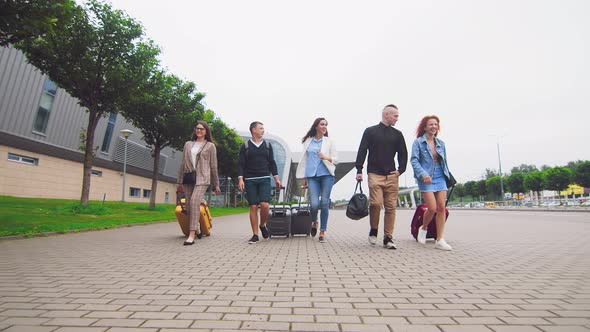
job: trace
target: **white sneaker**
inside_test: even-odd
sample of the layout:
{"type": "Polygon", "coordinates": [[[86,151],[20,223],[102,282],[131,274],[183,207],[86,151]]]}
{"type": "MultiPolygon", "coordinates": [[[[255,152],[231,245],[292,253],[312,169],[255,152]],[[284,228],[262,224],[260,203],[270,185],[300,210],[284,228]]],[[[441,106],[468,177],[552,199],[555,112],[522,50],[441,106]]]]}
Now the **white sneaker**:
{"type": "Polygon", "coordinates": [[[384,248],[389,249],[397,249],[397,247],[395,243],[392,238],[387,238],[384,242],[384,248]]]}
{"type": "Polygon", "coordinates": [[[377,241],[377,237],[375,236],[369,236],[368,239],[369,243],[373,245],[375,245],[377,241]]]}
{"type": "Polygon", "coordinates": [[[452,249],[452,248],[444,239],[440,239],[442,240],[436,241],[435,248],[436,249],[444,250],[447,251],[451,251],[452,249]]]}
{"type": "Polygon", "coordinates": [[[417,236],[417,241],[421,244],[426,244],[427,230],[424,230],[421,225],[421,227],[419,227],[419,230],[417,236]]]}

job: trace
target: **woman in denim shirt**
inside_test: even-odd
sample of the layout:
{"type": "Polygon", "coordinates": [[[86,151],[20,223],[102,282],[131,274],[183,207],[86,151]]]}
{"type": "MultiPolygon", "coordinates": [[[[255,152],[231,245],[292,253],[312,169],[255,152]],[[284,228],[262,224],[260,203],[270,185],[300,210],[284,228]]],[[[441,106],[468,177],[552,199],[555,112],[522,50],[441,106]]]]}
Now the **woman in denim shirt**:
{"type": "Polygon", "coordinates": [[[309,188],[309,196],[311,208],[312,225],[311,234],[313,238],[317,234],[318,226],[318,214],[320,214],[320,227],[319,242],[325,242],[325,234],[327,227],[331,191],[335,180],[335,171],[337,160],[337,153],[333,141],[328,138],[327,123],[326,118],[316,118],[311,127],[302,140],[303,148],[303,152],[296,171],[296,178],[304,178],[303,188],[309,188]]]}
{"type": "Polygon", "coordinates": [[[433,115],[423,117],[417,129],[417,137],[412,146],[410,162],[413,168],[415,178],[424,201],[427,208],[423,218],[423,225],[419,230],[417,238],[418,242],[422,244],[426,244],[427,227],[436,212],[436,219],[437,235],[435,248],[443,250],[452,250],[452,248],[443,238],[446,215],[445,208],[445,203],[448,189],[446,183],[446,178],[450,178],[450,173],[447,166],[446,150],[444,142],[437,138],[440,120],[437,116],[433,115]]]}

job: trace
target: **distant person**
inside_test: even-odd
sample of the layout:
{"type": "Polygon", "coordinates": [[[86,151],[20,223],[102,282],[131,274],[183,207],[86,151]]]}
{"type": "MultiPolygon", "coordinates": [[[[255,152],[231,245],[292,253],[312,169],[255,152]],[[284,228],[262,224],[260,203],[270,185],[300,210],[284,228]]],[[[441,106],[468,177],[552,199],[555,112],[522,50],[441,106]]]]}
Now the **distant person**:
{"type": "Polygon", "coordinates": [[[440,120],[435,114],[423,117],[416,131],[417,137],[412,146],[410,163],[413,169],[415,178],[424,201],[427,208],[423,218],[423,226],[418,229],[417,241],[421,244],[426,244],[427,228],[436,212],[436,228],[437,232],[435,248],[449,251],[453,249],[443,238],[446,217],[445,206],[448,187],[447,189],[446,178],[450,178],[450,173],[447,164],[446,148],[444,142],[438,138],[440,120]]]}
{"type": "Polygon", "coordinates": [[[379,222],[381,207],[385,206],[383,246],[388,249],[397,249],[393,236],[396,214],[396,206],[399,190],[399,176],[405,172],[407,164],[407,150],[403,134],[393,127],[399,119],[399,109],[391,103],[382,110],[382,119],[379,124],[369,127],[364,131],[358,151],[356,161],[357,174],[356,178],[358,182],[363,180],[362,170],[368,152],[369,153],[367,167],[370,206],[369,210],[370,230],[368,239],[370,244],[375,245],[377,241],[379,222]],[[395,159],[397,154],[398,165],[396,168],[395,159]]]}
{"type": "Polygon", "coordinates": [[[335,172],[337,160],[337,153],[334,142],[329,138],[327,129],[328,123],[326,119],[322,117],[315,119],[311,127],[302,139],[303,148],[303,152],[296,171],[296,178],[304,178],[303,187],[308,189],[311,208],[312,225],[311,232],[312,237],[316,236],[318,229],[318,212],[321,210],[320,218],[321,222],[319,226],[320,232],[318,240],[323,243],[325,240],[325,234],[327,227],[329,213],[330,197],[335,178],[335,172]]]}
{"type": "Polygon", "coordinates": [[[253,234],[248,243],[253,245],[259,241],[258,230],[259,228],[264,239],[269,238],[270,234],[266,226],[266,223],[269,212],[269,203],[271,191],[271,173],[274,179],[277,190],[281,188],[281,183],[278,176],[277,166],[274,158],[272,146],[268,141],[263,140],[264,131],[264,127],[261,122],[255,121],[250,124],[251,138],[241,146],[239,153],[238,174],[238,187],[240,191],[246,191],[249,208],[249,218],[253,234]],[[258,205],[260,205],[260,225],[258,219],[258,205]]]}
{"type": "Polygon", "coordinates": [[[195,236],[200,239],[201,235],[199,219],[200,215],[200,205],[203,197],[212,181],[215,185],[215,191],[218,196],[221,192],[220,189],[218,176],[216,147],[212,140],[211,132],[207,123],[203,121],[197,121],[191,141],[187,141],[184,145],[181,161],[177,177],[177,192],[184,192],[187,200],[186,208],[190,223],[188,237],[183,245],[190,245],[194,244],[195,236]],[[194,173],[194,183],[184,183],[184,173],[194,173]]]}

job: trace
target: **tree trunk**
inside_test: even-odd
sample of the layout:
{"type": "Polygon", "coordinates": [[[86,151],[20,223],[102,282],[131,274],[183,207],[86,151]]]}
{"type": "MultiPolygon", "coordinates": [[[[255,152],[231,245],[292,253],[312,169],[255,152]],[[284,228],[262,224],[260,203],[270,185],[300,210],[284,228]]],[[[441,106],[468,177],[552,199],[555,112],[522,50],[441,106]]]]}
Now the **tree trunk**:
{"type": "Polygon", "coordinates": [[[159,172],[160,154],[160,147],[158,146],[154,146],[153,154],[154,162],[153,166],[152,179],[151,192],[149,206],[151,209],[155,208],[156,195],[157,191],[158,176],[159,172]]]}
{"type": "Polygon", "coordinates": [[[83,179],[81,196],[80,203],[83,206],[87,206],[89,201],[89,197],[91,176],[91,172],[94,156],[93,146],[94,140],[95,130],[101,115],[98,111],[92,110],[89,111],[88,124],[86,133],[85,152],[83,166],[83,179]]]}

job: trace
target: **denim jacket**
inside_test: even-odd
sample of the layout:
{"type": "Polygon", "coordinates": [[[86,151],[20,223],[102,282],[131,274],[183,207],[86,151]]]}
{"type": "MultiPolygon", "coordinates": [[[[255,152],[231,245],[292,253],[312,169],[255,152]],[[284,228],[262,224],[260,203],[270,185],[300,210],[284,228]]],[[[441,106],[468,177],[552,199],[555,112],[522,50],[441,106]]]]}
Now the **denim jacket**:
{"type": "MultiPolygon", "coordinates": [[[[412,146],[410,162],[414,173],[414,177],[420,181],[423,181],[423,177],[427,175],[433,178],[435,165],[433,156],[427,142],[426,134],[425,134],[415,140],[412,146]]],[[[446,178],[449,178],[450,176],[446,160],[447,160],[445,145],[443,141],[435,137],[435,150],[437,151],[439,158],[439,164],[446,178]]]]}

